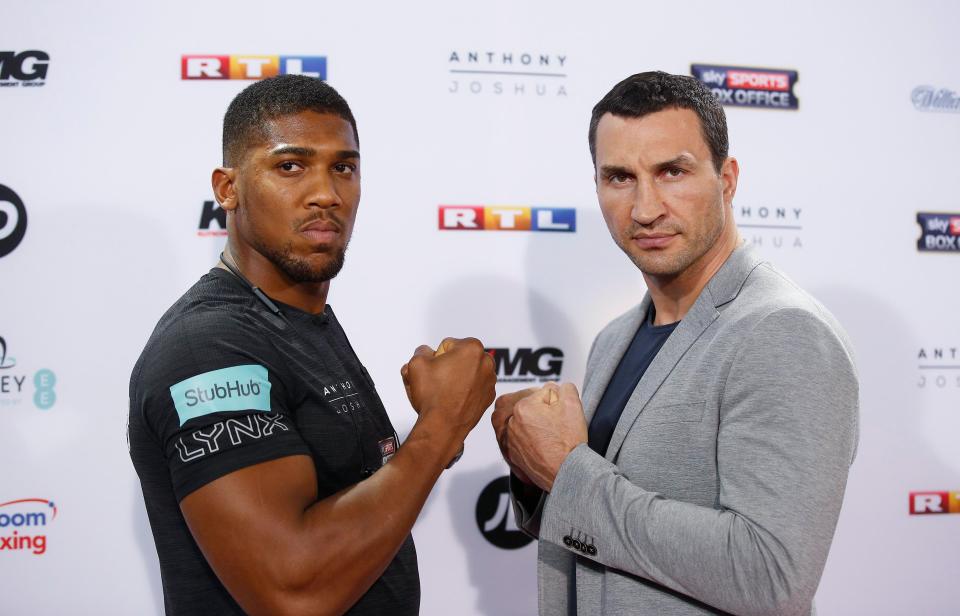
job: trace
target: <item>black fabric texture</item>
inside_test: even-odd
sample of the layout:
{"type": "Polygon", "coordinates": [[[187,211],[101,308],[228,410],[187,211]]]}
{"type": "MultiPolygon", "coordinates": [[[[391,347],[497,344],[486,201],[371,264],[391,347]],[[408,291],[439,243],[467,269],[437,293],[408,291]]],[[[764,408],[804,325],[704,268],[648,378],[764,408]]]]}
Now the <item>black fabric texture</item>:
{"type": "MultiPolygon", "coordinates": [[[[292,455],[310,455],[316,468],[318,496],[320,500],[356,483],[376,472],[389,458],[386,443],[397,445],[397,437],[367,370],[361,364],[329,305],[323,315],[312,315],[279,303],[283,316],[274,315],[262,305],[245,284],[225,270],[214,268],[182,296],[159,321],[131,375],[128,435],[131,458],[139,477],[160,563],[166,614],[172,616],[243,614],[202,555],[182,516],[178,502],[198,488],[227,474],[253,464],[292,455]],[[170,388],[212,382],[213,374],[248,375],[251,370],[265,370],[269,384],[239,379],[220,381],[209,389],[215,401],[194,405],[202,388],[193,388],[187,399],[170,388]],[[220,408],[250,403],[250,408],[220,408]],[[189,417],[197,409],[208,409],[197,416],[189,417]]],[[[347,614],[418,614],[420,591],[416,554],[412,538],[408,536],[390,565],[347,614]]],[[[258,546],[251,544],[248,558],[257,558],[258,546]]]]}

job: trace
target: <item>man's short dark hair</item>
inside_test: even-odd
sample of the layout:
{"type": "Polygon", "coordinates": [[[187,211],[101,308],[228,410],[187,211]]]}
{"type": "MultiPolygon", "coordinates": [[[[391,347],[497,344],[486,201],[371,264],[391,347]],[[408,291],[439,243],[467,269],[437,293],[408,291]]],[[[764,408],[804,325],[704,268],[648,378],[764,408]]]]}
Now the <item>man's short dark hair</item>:
{"type": "Polygon", "coordinates": [[[224,166],[232,166],[238,164],[250,143],[264,137],[264,125],[267,120],[308,111],[333,114],[349,122],[358,144],[359,140],[355,119],[346,101],[333,87],[317,78],[300,75],[281,75],[259,81],[242,90],[231,102],[224,117],[222,144],[224,166]]]}
{"type": "Polygon", "coordinates": [[[588,137],[590,150],[594,164],[596,164],[596,133],[601,117],[608,113],[625,118],[637,118],[669,108],[691,109],[699,117],[702,133],[709,148],[715,169],[719,173],[728,154],[729,144],[725,114],[718,100],[707,87],[693,77],[669,74],[661,71],[651,71],[632,75],[619,83],[593,107],[588,137]]]}

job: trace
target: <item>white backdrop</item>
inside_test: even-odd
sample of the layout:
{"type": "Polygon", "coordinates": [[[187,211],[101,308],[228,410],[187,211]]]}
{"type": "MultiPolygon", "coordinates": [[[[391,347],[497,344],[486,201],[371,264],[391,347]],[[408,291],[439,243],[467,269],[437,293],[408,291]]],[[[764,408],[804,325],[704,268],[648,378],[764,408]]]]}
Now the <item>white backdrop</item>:
{"type": "MultiPolygon", "coordinates": [[[[358,120],[363,156],[363,200],[345,270],[335,281],[330,298],[402,435],[414,422],[397,371],[416,346],[451,336],[477,335],[491,348],[556,348],[564,354],[560,378],[580,384],[589,343],[600,328],[643,296],[642,278],[608,237],[596,204],[586,134],[591,106],[622,77],[651,68],[689,75],[692,63],[797,70],[798,111],[727,107],[732,151],[743,168],[734,210],[745,237],[834,311],[856,344],[862,383],[862,436],[836,538],[817,598],[821,614],[960,614],[952,589],[960,573],[960,515],[909,515],[910,491],[960,491],[959,251],[919,252],[917,212],[960,212],[960,114],[949,93],[959,91],[960,5],[948,1],[903,3],[639,2],[332,3],[135,3],[115,1],[6,3],[1,9],[0,52],[42,51],[50,58],[42,78],[42,56],[0,55],[0,182],[22,200],[26,219],[0,190],[0,254],[13,243],[15,220],[28,223],[21,242],[0,260],[0,614],[152,614],[162,612],[159,570],[138,484],[125,447],[128,373],[161,312],[214,263],[224,238],[198,226],[212,168],[219,163],[221,114],[247,80],[182,81],[181,57],[188,54],[324,56],[328,80],[348,99],[358,120]],[[574,233],[438,230],[439,205],[576,208],[574,233]],[[541,73],[537,75],[462,73],[458,70],[541,73]],[[925,100],[921,85],[940,94],[925,100]]],[[[464,460],[442,478],[415,527],[426,614],[529,614],[535,611],[535,546],[503,550],[486,540],[478,527],[497,524],[496,514],[475,515],[480,490],[505,473],[486,419],[469,439],[464,460]]],[[[514,537],[501,519],[498,536],[514,537]]],[[[501,393],[523,384],[500,383],[501,393]]]]}

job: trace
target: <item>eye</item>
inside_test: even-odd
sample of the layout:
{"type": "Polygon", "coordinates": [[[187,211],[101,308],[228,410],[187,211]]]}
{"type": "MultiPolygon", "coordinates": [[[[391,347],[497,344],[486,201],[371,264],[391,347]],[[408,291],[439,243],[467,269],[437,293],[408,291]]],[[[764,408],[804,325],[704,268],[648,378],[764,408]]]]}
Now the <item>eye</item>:
{"type": "Polygon", "coordinates": [[[293,172],[302,169],[302,165],[294,161],[283,161],[276,166],[284,172],[293,172]]]}
{"type": "Polygon", "coordinates": [[[687,172],[679,167],[669,167],[664,171],[664,175],[669,178],[674,179],[681,177],[687,172]]]}
{"type": "Polygon", "coordinates": [[[333,167],[334,171],[341,174],[350,175],[356,172],[356,165],[352,163],[345,162],[336,163],[333,167]]]}
{"type": "Polygon", "coordinates": [[[613,173],[607,176],[607,181],[612,185],[623,185],[631,180],[631,176],[627,174],[621,173],[613,173]]]}

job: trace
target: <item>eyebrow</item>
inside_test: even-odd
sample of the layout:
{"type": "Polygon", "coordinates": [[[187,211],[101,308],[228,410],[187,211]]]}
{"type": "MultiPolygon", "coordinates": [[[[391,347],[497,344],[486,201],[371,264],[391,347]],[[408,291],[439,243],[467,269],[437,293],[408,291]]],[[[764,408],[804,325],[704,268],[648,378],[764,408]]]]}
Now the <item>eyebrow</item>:
{"type": "Polygon", "coordinates": [[[600,171],[603,176],[608,177],[614,175],[629,175],[631,176],[635,174],[630,170],[625,167],[616,165],[603,165],[600,167],[600,171]]]}
{"type": "MultiPolygon", "coordinates": [[[[312,157],[318,154],[317,150],[307,147],[301,146],[285,145],[270,151],[270,156],[275,156],[292,155],[304,157],[312,157]]],[[[335,158],[339,160],[349,159],[353,158],[360,159],[360,153],[355,150],[341,150],[334,153],[335,158]]]]}
{"type": "Polygon", "coordinates": [[[682,153],[670,160],[656,164],[654,167],[659,170],[670,168],[679,165],[696,165],[696,159],[691,155],[687,153],[682,153]]]}

